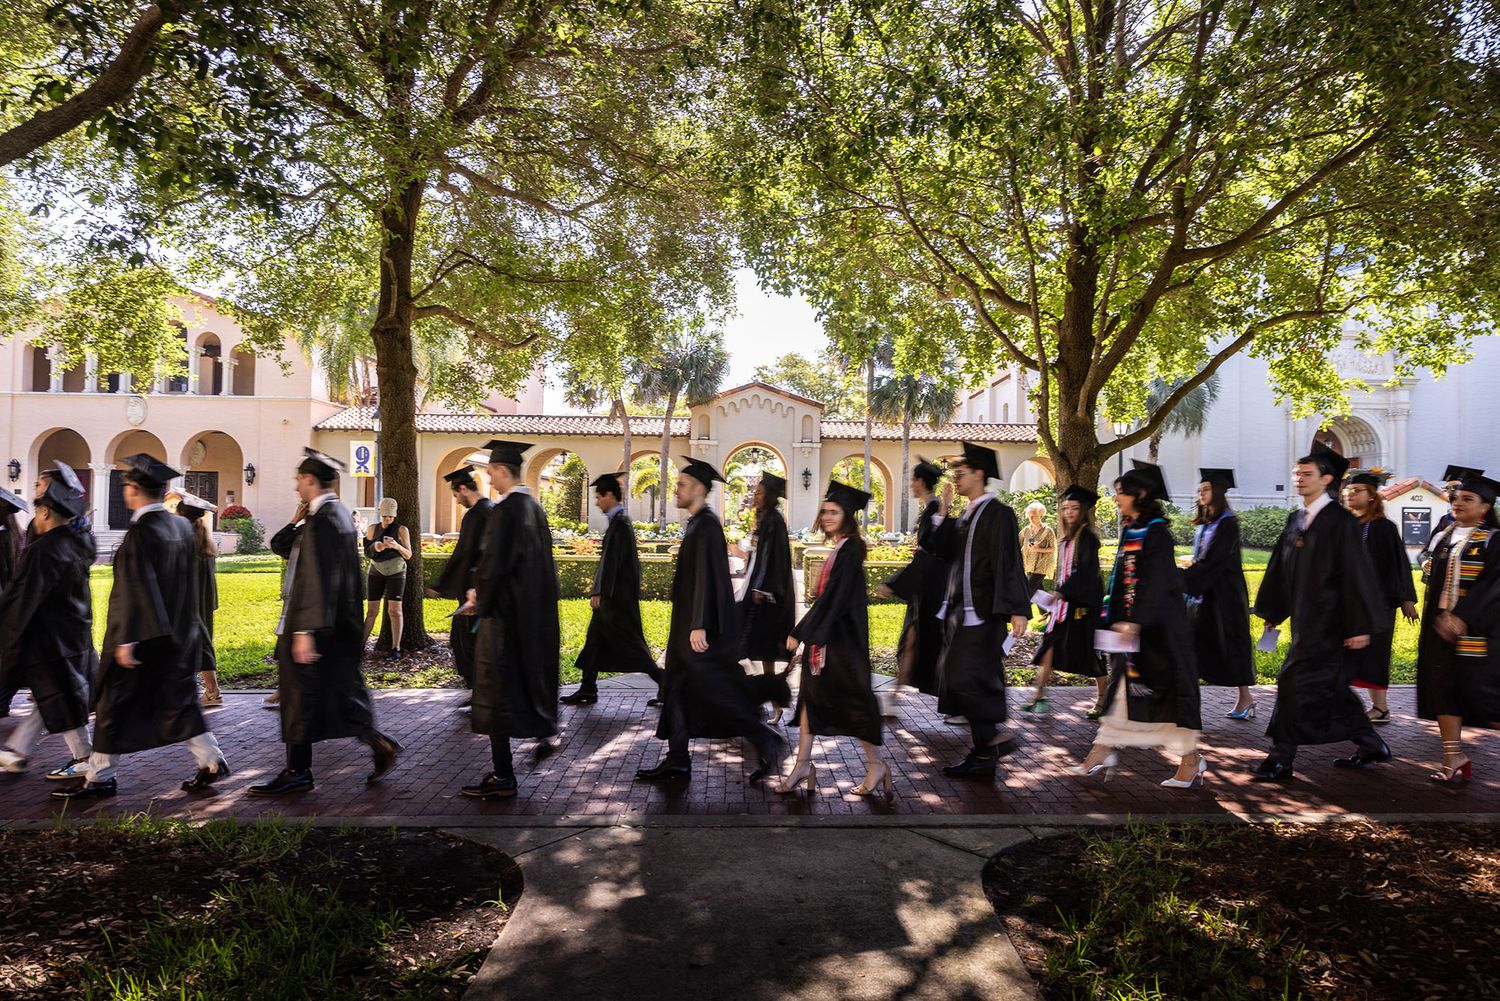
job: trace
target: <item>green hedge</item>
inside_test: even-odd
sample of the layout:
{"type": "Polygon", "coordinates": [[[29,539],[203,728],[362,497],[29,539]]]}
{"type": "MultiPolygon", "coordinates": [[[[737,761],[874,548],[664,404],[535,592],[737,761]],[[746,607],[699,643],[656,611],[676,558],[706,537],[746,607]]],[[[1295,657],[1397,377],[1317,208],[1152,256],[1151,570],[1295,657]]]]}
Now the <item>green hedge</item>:
{"type": "MultiPolygon", "coordinates": [[[[874,561],[866,561],[865,570],[867,585],[867,594],[872,604],[898,603],[900,599],[880,597],[876,592],[876,588],[905,566],[906,562],[874,561]]],[[[826,553],[809,554],[805,555],[803,567],[804,581],[804,594],[810,597],[815,591],[819,575],[826,560],[826,553]]]]}
{"type": "MultiPolygon", "coordinates": [[[[555,560],[559,583],[561,599],[590,597],[597,566],[599,561],[597,557],[572,556],[557,556],[555,560]]],[[[672,580],[675,570],[675,559],[670,556],[640,556],[642,600],[669,600],[672,580]]]]}

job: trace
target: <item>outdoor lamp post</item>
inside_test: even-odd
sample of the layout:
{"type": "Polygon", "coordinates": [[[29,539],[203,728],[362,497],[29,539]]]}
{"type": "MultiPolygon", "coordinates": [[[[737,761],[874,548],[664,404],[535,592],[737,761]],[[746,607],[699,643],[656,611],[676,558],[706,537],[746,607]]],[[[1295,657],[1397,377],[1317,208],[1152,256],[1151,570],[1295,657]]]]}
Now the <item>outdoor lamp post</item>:
{"type": "Polygon", "coordinates": [[[22,467],[18,459],[12,458],[7,465],[7,470],[10,481],[14,482],[20,479],[22,467]]]}
{"type": "Polygon", "coordinates": [[[253,463],[247,463],[243,470],[245,483],[248,485],[253,485],[256,474],[256,470],[253,463]]]}
{"type": "Polygon", "coordinates": [[[812,474],[810,468],[805,467],[801,475],[802,483],[804,490],[810,489],[812,478],[812,474]]]}
{"type": "MultiPolygon", "coordinates": [[[[1130,423],[1112,423],[1113,433],[1117,439],[1124,436],[1132,428],[1130,423]]],[[[1123,476],[1123,449],[1117,450],[1117,479],[1123,476]]]]}

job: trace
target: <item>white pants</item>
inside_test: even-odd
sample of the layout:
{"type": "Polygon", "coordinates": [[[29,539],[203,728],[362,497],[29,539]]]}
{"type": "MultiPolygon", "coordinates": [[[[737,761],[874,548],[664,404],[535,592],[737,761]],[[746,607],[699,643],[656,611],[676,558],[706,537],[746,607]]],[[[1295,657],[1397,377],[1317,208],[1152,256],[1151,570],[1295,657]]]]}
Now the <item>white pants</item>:
{"type": "MultiPolygon", "coordinates": [[[[182,742],[192,754],[199,768],[215,769],[222,756],[218,743],[212,732],[207,731],[182,742]]],[[[89,756],[87,780],[92,783],[108,781],[113,778],[121,756],[117,754],[108,754],[95,751],[89,756]]]]}
{"type": "MultiPolygon", "coordinates": [[[[28,757],[32,748],[44,729],[44,724],[39,710],[33,702],[32,711],[21,720],[9,739],[8,748],[23,757],[28,757]]],[[[74,761],[90,757],[91,747],[85,726],[60,732],[74,761]]]]}

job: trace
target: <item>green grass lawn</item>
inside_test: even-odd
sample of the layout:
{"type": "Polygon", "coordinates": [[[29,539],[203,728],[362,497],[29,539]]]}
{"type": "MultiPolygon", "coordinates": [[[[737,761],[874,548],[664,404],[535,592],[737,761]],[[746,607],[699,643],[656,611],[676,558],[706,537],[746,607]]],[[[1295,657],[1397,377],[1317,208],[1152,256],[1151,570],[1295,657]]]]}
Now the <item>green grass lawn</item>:
{"type": "MultiPolygon", "coordinates": [[[[273,682],[274,669],[264,661],[273,649],[274,628],[280,612],[279,577],[280,561],[271,556],[221,560],[218,578],[220,605],[215,621],[216,645],[221,682],[227,685],[267,685],[273,682]]],[[[562,644],[562,675],[564,684],[578,681],[575,660],[582,647],[591,612],[586,599],[565,599],[559,603],[562,644]]],[[[900,604],[872,604],[869,609],[872,658],[885,669],[892,663],[906,607],[900,604]]],[[[1392,683],[1409,683],[1415,681],[1417,626],[1400,619],[1396,630],[1392,666],[1392,683]]],[[[369,681],[376,686],[418,687],[441,684],[451,673],[442,668],[384,672],[372,668],[369,681]]],[[[641,606],[645,637],[658,654],[665,645],[670,613],[669,601],[644,601],[641,606]]],[[[102,642],[110,583],[110,567],[95,567],[91,582],[95,607],[95,641],[102,642]]],[[[425,601],[424,618],[428,632],[440,640],[446,638],[456,601],[437,599],[425,601]]],[[[1284,631],[1276,653],[1255,652],[1257,674],[1263,683],[1274,682],[1290,639],[1284,631]]],[[[1246,551],[1246,578],[1253,597],[1265,570],[1263,558],[1258,566],[1251,558],[1255,551],[1246,551]]],[[[1251,620],[1258,639],[1261,622],[1251,620]]],[[[1045,620],[1037,617],[1032,623],[1039,628],[1045,620]]]]}

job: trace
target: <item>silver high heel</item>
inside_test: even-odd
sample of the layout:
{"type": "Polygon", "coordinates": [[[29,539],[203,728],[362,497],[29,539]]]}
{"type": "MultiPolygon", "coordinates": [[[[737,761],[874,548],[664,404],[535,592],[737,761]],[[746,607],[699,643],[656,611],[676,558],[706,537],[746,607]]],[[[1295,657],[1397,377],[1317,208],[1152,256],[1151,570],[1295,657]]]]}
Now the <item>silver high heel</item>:
{"type": "Polygon", "coordinates": [[[1226,718],[1241,720],[1253,720],[1255,717],[1255,704],[1253,700],[1245,710],[1232,710],[1226,714],[1226,718]]]}
{"type": "Polygon", "coordinates": [[[1173,776],[1168,778],[1159,784],[1164,787],[1186,789],[1191,788],[1202,779],[1207,770],[1206,757],[1199,755],[1196,772],[1189,780],[1180,780],[1173,776]]]}
{"type": "Polygon", "coordinates": [[[1092,765],[1081,763],[1068,768],[1066,773],[1080,777],[1089,777],[1103,771],[1107,782],[1109,775],[1119,762],[1119,756],[1117,751],[1111,751],[1103,760],[1092,765]]]}
{"type": "Polygon", "coordinates": [[[810,794],[816,791],[816,770],[814,764],[809,763],[805,775],[798,777],[795,772],[785,780],[779,783],[776,791],[783,795],[792,793],[805,784],[807,790],[810,794]]]}

